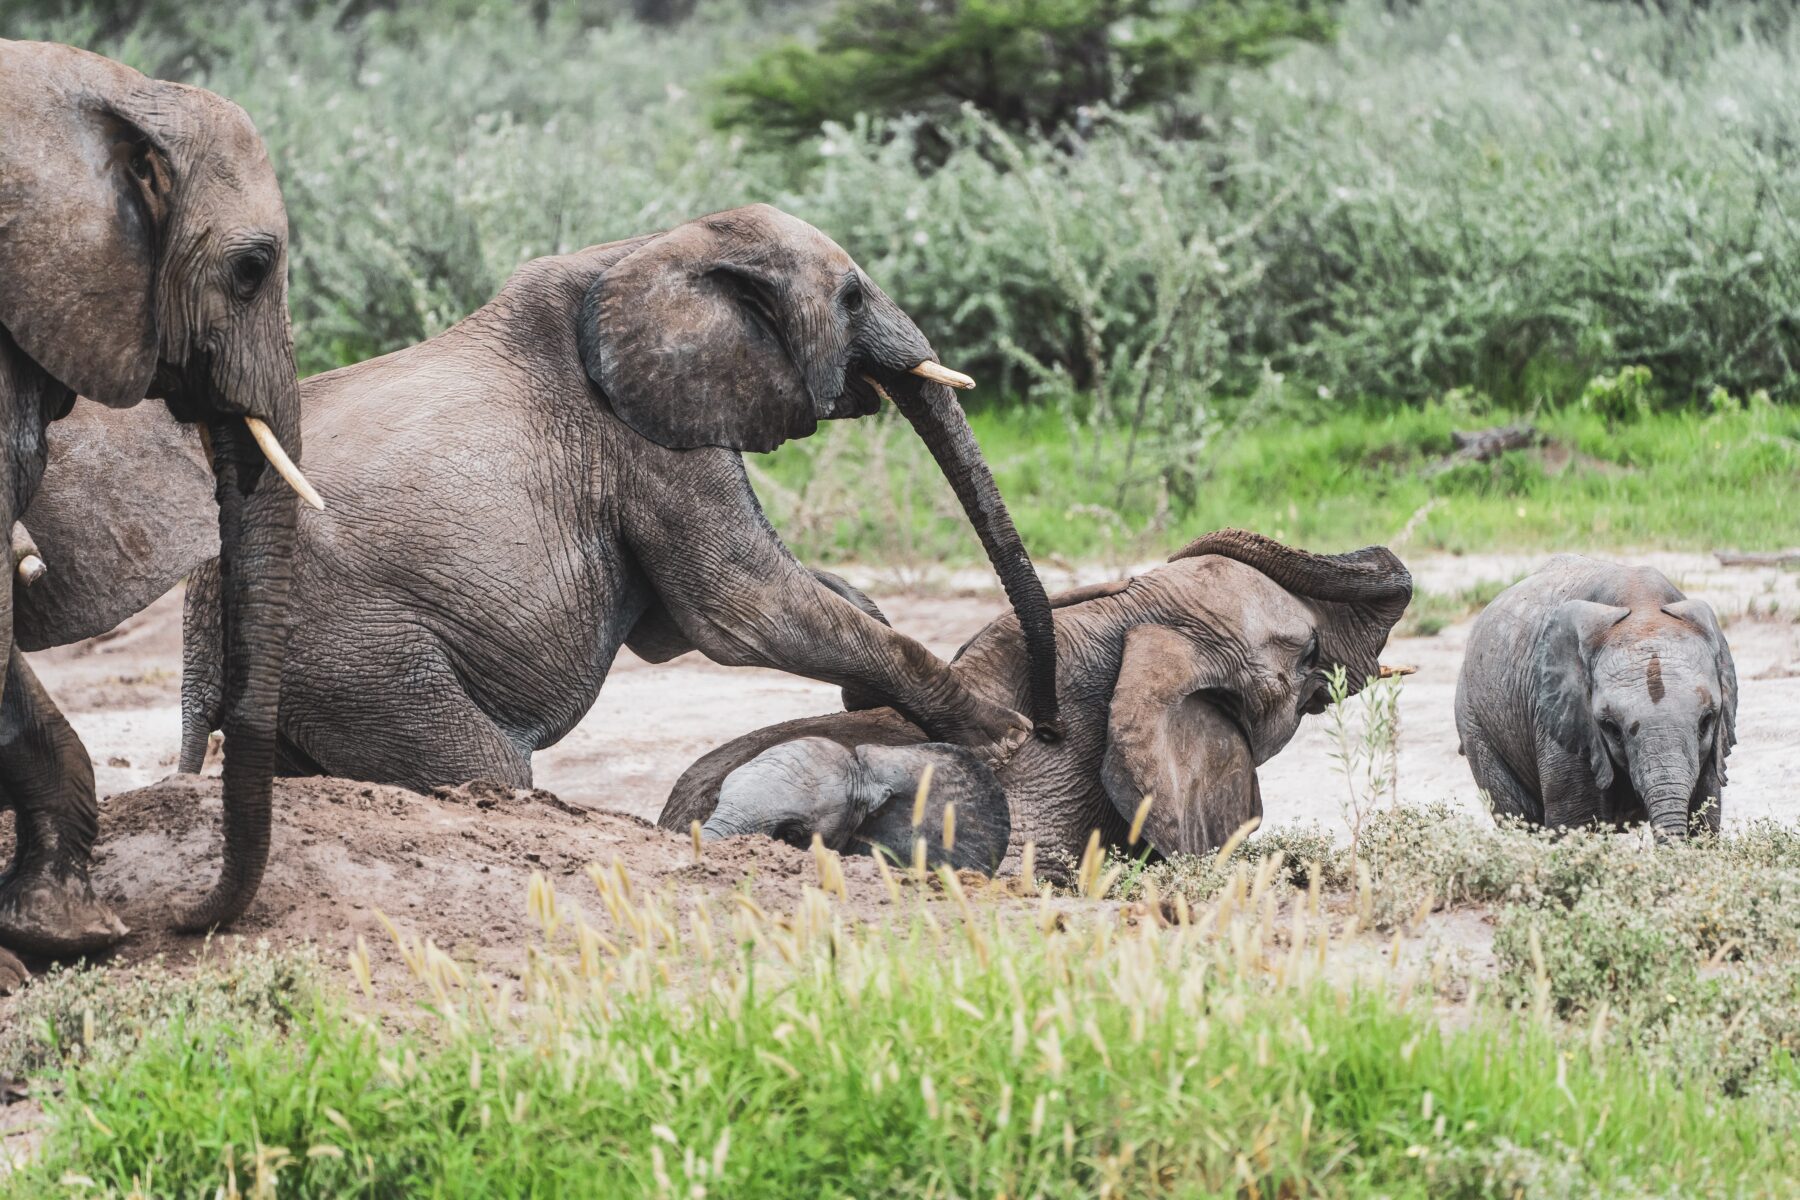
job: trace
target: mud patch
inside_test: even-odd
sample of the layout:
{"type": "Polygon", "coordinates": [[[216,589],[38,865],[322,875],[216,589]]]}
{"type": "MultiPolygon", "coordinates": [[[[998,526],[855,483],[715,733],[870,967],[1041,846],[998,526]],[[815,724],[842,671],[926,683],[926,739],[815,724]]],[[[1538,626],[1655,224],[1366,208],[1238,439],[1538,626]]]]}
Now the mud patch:
{"type": "MultiPolygon", "coordinates": [[[[333,967],[362,934],[378,961],[398,962],[398,953],[378,914],[384,913],[409,932],[430,937],[461,962],[509,974],[520,962],[535,929],[526,912],[527,883],[535,870],[552,880],[565,907],[599,915],[600,906],[586,866],[622,863],[636,889],[672,892],[682,902],[741,891],[770,911],[789,911],[818,876],[810,853],[759,836],[711,844],[697,861],[691,841],[627,814],[580,809],[542,790],[516,790],[480,781],[425,796],[398,788],[334,779],[276,780],[273,845],[268,872],[252,909],[223,937],[283,945],[310,940],[333,967]]],[[[207,938],[176,933],[174,919],[217,875],[221,854],[219,780],[180,775],[110,798],[103,809],[94,880],[96,889],[130,926],[130,937],[100,961],[124,967],[159,954],[176,966],[206,950],[207,938]]],[[[886,907],[886,893],[870,859],[844,860],[852,916],[872,917],[886,907]]],[[[11,856],[11,830],[0,834],[0,855],[11,856]]]]}

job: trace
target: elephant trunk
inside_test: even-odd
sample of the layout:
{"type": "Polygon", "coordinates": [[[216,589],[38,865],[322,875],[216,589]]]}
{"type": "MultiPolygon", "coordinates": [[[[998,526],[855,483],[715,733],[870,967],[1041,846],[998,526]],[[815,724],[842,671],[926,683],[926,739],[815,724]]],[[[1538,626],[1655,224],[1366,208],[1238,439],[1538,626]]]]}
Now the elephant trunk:
{"type": "MultiPolygon", "coordinates": [[[[275,760],[281,675],[288,637],[287,611],[298,503],[296,495],[269,466],[243,418],[222,415],[209,421],[220,521],[220,614],[223,656],[225,760],[223,771],[224,853],[222,875],[210,893],[180,920],[185,931],[202,931],[230,923],[247,909],[262,882],[270,848],[272,779],[275,760]]],[[[288,370],[285,386],[289,393],[267,408],[280,441],[297,455],[299,448],[297,384],[288,370]]]]}
{"type": "Polygon", "coordinates": [[[939,383],[910,381],[892,390],[893,401],[924,442],[954,490],[999,577],[1018,620],[1028,656],[1031,716],[1040,740],[1059,741],[1055,632],[1046,592],[1026,552],[967,421],[951,390],[939,383]]]}
{"type": "Polygon", "coordinates": [[[1171,557],[1171,561],[1211,554],[1229,558],[1253,567],[1292,594],[1319,604],[1338,606],[1346,618],[1322,631],[1327,659],[1345,666],[1350,688],[1357,691],[1378,669],[1378,655],[1391,630],[1412,599],[1412,578],[1403,563],[1386,547],[1374,546],[1339,555],[1312,554],[1248,531],[1227,529],[1202,536],[1171,557]]]}
{"type": "Polygon", "coordinates": [[[1642,799],[1655,837],[1659,842],[1685,840],[1689,835],[1690,803],[1699,775],[1698,747],[1688,745],[1677,733],[1667,741],[1647,739],[1631,748],[1630,772],[1634,789],[1642,799]]]}

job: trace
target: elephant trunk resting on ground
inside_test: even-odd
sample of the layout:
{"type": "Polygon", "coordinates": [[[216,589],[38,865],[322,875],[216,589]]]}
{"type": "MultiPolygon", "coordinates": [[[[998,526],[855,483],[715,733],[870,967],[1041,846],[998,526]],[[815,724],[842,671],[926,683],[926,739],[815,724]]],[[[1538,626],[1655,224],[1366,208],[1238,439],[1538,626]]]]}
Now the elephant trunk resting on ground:
{"type": "MultiPolygon", "coordinates": [[[[479,778],[528,785],[531,753],[560,739],[592,705],[621,644],[656,662],[694,647],[721,664],[769,666],[836,683],[895,706],[935,737],[1003,758],[1031,731],[1056,733],[1055,645],[1047,600],[950,387],[967,380],[940,366],[925,336],[837,245],[815,228],[764,205],[694,220],[671,230],[526,264],[488,305],[434,340],[303,382],[309,475],[332,498],[330,511],[302,513],[294,565],[295,624],[281,693],[280,768],[424,788],[479,778]],[[860,612],[793,559],[761,512],[740,457],[813,432],[819,421],[873,414],[889,398],[935,455],[1002,580],[1026,636],[1029,684],[1005,704],[975,693],[924,647],[860,612]]],[[[218,579],[211,565],[197,571],[189,592],[183,767],[197,767],[223,695],[218,622],[208,610],[218,579]]],[[[170,531],[157,546],[124,546],[72,530],[55,546],[33,527],[47,557],[114,562],[174,552],[202,562],[189,531],[170,531]]],[[[187,468],[148,460],[137,473],[148,490],[187,468]]],[[[51,474],[46,488],[80,488],[81,477],[51,474]]]]}
{"type": "Polygon", "coordinates": [[[1737,683],[1731,653],[1710,605],[1684,596],[1661,572],[1564,554],[1504,592],[1484,611],[1472,629],[1459,678],[1455,710],[1462,751],[1495,812],[1553,828],[1597,822],[1620,825],[1649,821],[1658,839],[1685,839],[1694,823],[1718,830],[1727,756],[1735,741],[1737,683]]]}
{"type": "MultiPolygon", "coordinates": [[[[993,770],[958,747],[933,744],[927,733],[888,708],[794,720],[750,733],[700,758],[676,783],[658,822],[675,830],[700,820],[708,837],[760,831],[805,844],[815,832],[839,849],[879,842],[910,858],[913,794],[926,767],[933,769],[927,816],[940,829],[944,804],[956,804],[953,863],[993,871],[1009,844],[1036,843],[1041,862],[1073,864],[1095,828],[1109,846],[1121,846],[1143,797],[1153,798],[1142,836],[1161,854],[1214,849],[1262,808],[1254,770],[1289,742],[1303,715],[1324,710],[1331,667],[1342,664],[1354,689],[1378,669],[1377,654],[1411,598],[1411,578],[1396,556],[1378,546],[1337,556],[1312,555],[1252,534],[1229,529],[1199,538],[1166,565],[1129,580],[1078,589],[1054,600],[1064,741],[1027,745],[993,770]]],[[[952,664],[970,688],[1003,704],[1018,700],[1027,683],[1017,622],[1005,616],[975,635],[952,664]]]]}

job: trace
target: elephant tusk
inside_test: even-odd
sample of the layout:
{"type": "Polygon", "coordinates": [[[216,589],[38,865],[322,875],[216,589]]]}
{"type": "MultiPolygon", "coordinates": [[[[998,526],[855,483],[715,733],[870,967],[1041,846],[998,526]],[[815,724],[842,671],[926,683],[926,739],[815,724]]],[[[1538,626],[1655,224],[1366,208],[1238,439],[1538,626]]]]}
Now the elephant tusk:
{"type": "Polygon", "coordinates": [[[268,425],[258,418],[247,416],[243,419],[268,462],[299,496],[315,509],[323,511],[325,507],[323,500],[287,454],[268,425]]]}
{"type": "Polygon", "coordinates": [[[39,550],[29,532],[21,522],[15,522],[11,532],[12,553],[15,560],[15,571],[20,582],[28,589],[47,572],[47,566],[41,557],[39,550]]]}
{"type": "Polygon", "coordinates": [[[1391,666],[1382,663],[1379,667],[1379,677],[1383,679],[1409,675],[1417,673],[1419,668],[1414,665],[1391,666]]]}
{"type": "Polygon", "coordinates": [[[865,373],[862,377],[867,384],[876,392],[880,399],[889,403],[893,403],[892,397],[876,379],[865,373]]]}
{"type": "Polygon", "coordinates": [[[911,373],[954,388],[966,390],[976,387],[975,381],[972,377],[948,368],[936,362],[925,360],[912,368],[911,373]]]}

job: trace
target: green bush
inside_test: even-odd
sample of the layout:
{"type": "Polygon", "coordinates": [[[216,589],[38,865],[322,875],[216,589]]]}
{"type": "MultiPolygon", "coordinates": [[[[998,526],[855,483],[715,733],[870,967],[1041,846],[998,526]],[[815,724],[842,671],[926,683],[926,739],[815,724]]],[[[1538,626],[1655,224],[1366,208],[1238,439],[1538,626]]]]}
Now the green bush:
{"type": "MultiPolygon", "coordinates": [[[[1580,399],[1581,408],[1602,418],[1610,429],[1625,424],[1635,424],[1649,414],[1653,405],[1652,375],[1649,369],[1640,365],[1622,367],[1616,374],[1597,375],[1585,386],[1580,399]]],[[[1719,394],[1730,395],[1722,388],[1715,388],[1707,403],[1716,411],[1720,411],[1719,394]]]]}
{"type": "Polygon", "coordinates": [[[827,122],[848,123],[863,114],[882,116],[922,114],[942,123],[968,103],[1013,132],[1052,134],[1084,124],[1084,111],[1105,104],[1127,111],[1181,95],[1205,65],[1266,62],[1284,39],[1326,37],[1332,28],[1325,0],[944,0],[931,5],[908,0],[843,0],[822,29],[816,48],[791,43],[770,51],[723,79],[719,123],[795,141],[815,136],[827,122]]]}
{"type": "MultiPolygon", "coordinates": [[[[709,5],[672,35],[636,23],[608,0],[472,0],[378,8],[346,22],[335,6],[154,2],[155,18],[115,29],[112,6],[36,0],[9,20],[8,35],[66,39],[225,93],[246,106],[271,144],[293,222],[292,295],[300,362],[308,373],[397,348],[439,331],[486,300],[519,262],[752,200],[772,201],[829,231],[918,318],[941,351],[983,381],[974,401],[1024,392],[1059,401],[1100,389],[1109,402],[1068,408],[1082,430],[1130,424],[1144,395],[1171,463],[1187,456],[1219,400],[1257,392],[1268,368],[1290,380],[1296,417],[1351,401],[1420,401],[1471,386],[1503,403],[1575,400],[1587,379],[1633,364],[1648,367],[1671,405],[1702,404],[1712,391],[1800,399],[1793,313],[1800,312],[1800,233],[1783,198],[1800,191],[1800,158],[1784,149],[1800,117],[1800,30],[1752,19],[1738,3],[1676,13],[1590,0],[1425,0],[1406,6],[1347,0],[1331,45],[1302,45],[1272,62],[1199,71],[1152,115],[1097,106],[1080,148],[941,106],[928,118],[857,117],[777,148],[712,125],[707,80],[741,71],[813,13],[808,7],[709,5]]],[[[1191,481],[1161,470],[1176,501],[1191,481]]]]}

